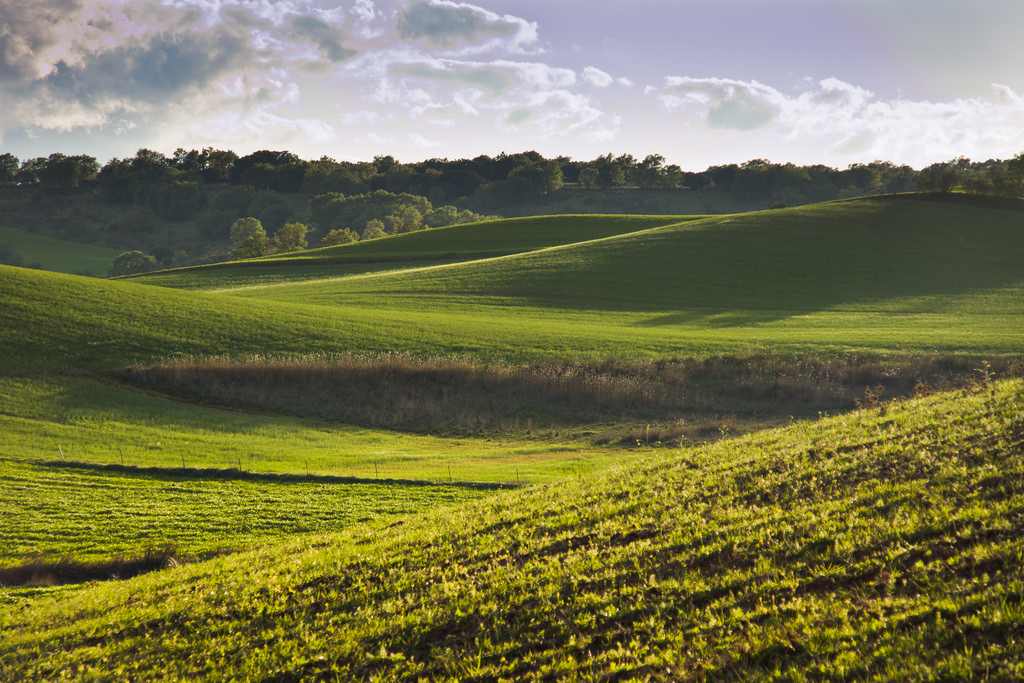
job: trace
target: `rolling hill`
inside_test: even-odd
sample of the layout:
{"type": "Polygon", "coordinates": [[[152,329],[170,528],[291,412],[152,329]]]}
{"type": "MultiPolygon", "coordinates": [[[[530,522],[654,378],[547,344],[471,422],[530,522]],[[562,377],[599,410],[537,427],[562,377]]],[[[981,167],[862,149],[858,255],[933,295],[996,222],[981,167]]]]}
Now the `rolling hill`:
{"type": "Polygon", "coordinates": [[[455,296],[460,304],[497,299],[536,308],[649,312],[696,311],[705,316],[746,311],[761,319],[824,310],[883,310],[895,312],[942,312],[974,309],[979,301],[988,300],[998,314],[1015,301],[1024,282],[1024,209],[979,206],[969,200],[943,200],[896,196],[701,219],[496,259],[327,282],[278,286],[244,293],[262,299],[328,304],[374,297],[419,301],[418,305],[455,296]]]}
{"type": "Polygon", "coordinates": [[[95,378],[45,376],[0,378],[0,586],[4,569],[26,561],[72,559],[93,562],[141,556],[155,548],[173,547],[179,558],[252,546],[291,534],[331,531],[484,495],[509,482],[537,483],[603,467],[621,458],[621,454],[562,441],[532,442],[522,438],[444,438],[298,419],[288,416],[227,410],[183,402],[95,378]]]}
{"type": "Polygon", "coordinates": [[[14,251],[24,261],[24,265],[38,264],[43,269],[55,271],[105,277],[109,274],[114,258],[119,254],[116,250],[98,246],[74,243],[7,227],[0,227],[0,247],[14,251]]]}
{"type": "Polygon", "coordinates": [[[648,216],[557,215],[481,222],[420,231],[352,244],[320,248],[260,258],[169,270],[138,276],[139,281],[171,287],[194,289],[213,289],[340,276],[478,259],[524,252],[546,247],[616,235],[698,217],[648,216]]]}
{"type": "MultiPolygon", "coordinates": [[[[389,371],[380,386],[407,401],[397,370],[422,376],[437,358],[500,359],[483,390],[533,382],[642,396],[645,385],[621,360],[771,349],[783,353],[858,350],[1018,354],[1024,349],[1024,212],[1015,205],[960,197],[895,196],[717,217],[565,217],[479,224],[261,260],[158,273],[133,280],[104,280],[0,266],[0,584],[16,574],[26,580],[1,590],[0,679],[111,678],[145,679],[512,679],[516,678],[801,679],[1023,677],[1024,382],[994,382],[988,364],[961,391],[884,404],[865,392],[862,411],[731,439],[724,421],[712,444],[686,447],[684,438],[651,450],[532,434],[451,439],[288,417],[280,400],[227,409],[177,400],[121,384],[111,370],[185,355],[164,373],[238,371],[227,361],[201,365],[187,356],[295,355],[298,366],[347,352],[399,360],[356,367],[353,372],[389,371]],[[526,373],[513,362],[565,360],[586,381],[566,384],[549,363],[526,373]],[[51,588],[36,585],[153,571],[128,580],[51,588]]],[[[775,384],[737,385],[741,398],[785,404],[785,380],[766,355],[760,368],[775,384]]],[[[742,359],[723,358],[711,365],[743,374],[742,359]]],[[[886,366],[867,363],[863,385],[886,366]]]]}
{"type": "Polygon", "coordinates": [[[806,207],[707,218],[494,259],[348,278],[249,288],[233,294],[266,300],[386,310],[390,316],[413,311],[456,315],[479,326],[573,325],[578,347],[589,347],[590,336],[617,337],[620,344],[645,348],[651,338],[671,338],[682,347],[752,343],[790,346],[828,344],[840,347],[1007,351],[1021,348],[1019,330],[1024,328],[1024,209],[1017,205],[959,197],[905,195],[830,203],[806,207]]]}
{"type": "MultiPolygon", "coordinates": [[[[0,342],[13,351],[0,360],[0,367],[111,367],[178,354],[403,351],[428,354],[462,353],[511,359],[554,357],[589,358],[721,353],[772,348],[778,350],[879,350],[1014,353],[1024,348],[1024,211],[968,200],[897,196],[702,219],[502,257],[387,273],[247,287],[223,293],[185,292],[128,281],[98,281],[0,266],[0,342]]],[[[402,237],[380,242],[402,244],[402,237]]]]}
{"type": "Polygon", "coordinates": [[[1024,601],[1021,596],[1024,519],[1024,384],[1012,381],[767,432],[698,449],[661,453],[599,475],[497,496],[389,526],[302,540],[119,582],[78,588],[0,614],[0,678],[48,680],[73,671],[76,676],[162,680],[204,677],[286,680],[317,678],[399,680],[549,678],[710,679],[1017,679],[1024,675],[1024,601]]]}

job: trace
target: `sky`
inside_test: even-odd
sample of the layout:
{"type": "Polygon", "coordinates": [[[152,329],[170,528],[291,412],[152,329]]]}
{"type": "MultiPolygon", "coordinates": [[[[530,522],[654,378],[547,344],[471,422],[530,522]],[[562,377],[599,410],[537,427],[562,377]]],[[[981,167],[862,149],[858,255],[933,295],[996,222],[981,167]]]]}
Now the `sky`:
{"type": "Polygon", "coordinates": [[[388,153],[403,161],[531,150],[588,159],[604,153],[659,154],[689,170],[755,158],[837,166],[880,159],[919,166],[964,155],[978,160],[1024,153],[1024,5],[1020,0],[549,0],[87,0],[0,0],[0,150],[25,158],[58,152],[90,154],[104,160],[146,147],[168,153],[177,148],[288,149],[305,158],[366,159],[388,153]]]}

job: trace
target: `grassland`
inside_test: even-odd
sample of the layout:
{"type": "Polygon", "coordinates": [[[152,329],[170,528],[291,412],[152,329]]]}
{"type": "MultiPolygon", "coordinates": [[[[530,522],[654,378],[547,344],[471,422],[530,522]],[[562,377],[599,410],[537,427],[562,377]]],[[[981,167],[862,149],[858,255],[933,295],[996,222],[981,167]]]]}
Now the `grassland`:
{"type": "Polygon", "coordinates": [[[895,197],[713,218],[515,255],[438,267],[238,289],[229,295],[181,292],[129,282],[100,282],[0,267],[0,342],[11,351],[0,360],[0,368],[112,367],[179,354],[353,352],[463,353],[504,359],[650,357],[776,350],[1013,353],[1021,350],[1024,316],[1021,211],[954,200],[895,197]]]}
{"type": "Polygon", "coordinates": [[[0,613],[0,678],[449,679],[581,678],[690,679],[1018,679],[1024,676],[1024,381],[993,382],[994,371],[1019,375],[1024,325],[1024,213],[1016,204],[903,195],[691,220],[642,217],[529,219],[477,224],[268,259],[161,273],[134,281],[107,281],[0,266],[0,577],[39,570],[37,583],[109,577],[82,570],[83,562],[125,569],[156,558],[209,559],[122,581],[3,594],[9,608],[0,613]],[[784,427],[701,445],[666,438],[657,449],[596,445],[600,427],[702,410],[715,418],[729,410],[784,427]],[[899,396],[924,393],[970,380],[968,389],[879,405],[879,387],[899,396]],[[860,402],[864,411],[812,421],[794,420],[860,402]]]}
{"type": "Polygon", "coordinates": [[[12,250],[24,260],[24,265],[36,265],[47,270],[105,277],[109,274],[113,261],[117,254],[116,250],[98,246],[73,243],[8,227],[0,227],[0,247],[5,247],[12,250]]]}
{"type": "MultiPolygon", "coordinates": [[[[580,349],[617,345],[652,351],[666,343],[689,349],[756,344],[1012,352],[1020,344],[1019,330],[1024,328],[1024,276],[1019,269],[1024,248],[1021,209],[976,204],[971,201],[906,196],[832,203],[808,207],[711,218],[496,259],[385,274],[245,289],[237,295],[275,301],[344,306],[345,310],[387,310],[389,316],[424,310],[423,320],[449,312],[467,330],[471,319],[482,335],[493,339],[498,328],[530,338],[548,325],[563,332],[571,325],[573,343],[580,349]]],[[[564,346],[548,336],[549,349],[563,352],[564,346]]]]}
{"type": "Polygon", "coordinates": [[[562,244],[567,244],[626,233],[685,220],[695,220],[698,216],[663,216],[558,215],[483,222],[422,231],[351,244],[313,249],[268,257],[168,270],[136,277],[138,281],[170,287],[193,289],[226,289],[234,287],[309,280],[473,260],[525,252],[562,244]]]}
{"type": "Polygon", "coordinates": [[[1014,381],[788,427],[696,449],[664,451],[603,474],[496,496],[383,529],[353,530],[152,574],[119,584],[87,586],[0,615],[0,675],[8,679],[100,676],[159,680],[213,676],[226,678],[457,679],[535,678],[782,679],[1014,680],[1024,676],[1024,574],[1024,384],[1014,381]]]}
{"type": "Polygon", "coordinates": [[[196,406],[87,377],[44,377],[0,377],[0,568],[38,559],[90,561],[139,556],[154,548],[172,546],[183,556],[250,546],[270,538],[317,530],[322,531],[480,496],[491,490],[486,484],[527,484],[572,477],[600,468],[630,455],[566,440],[439,438],[196,406]]]}
{"type": "Polygon", "coordinates": [[[386,297],[390,306],[439,306],[453,298],[461,305],[517,304],[530,309],[648,313],[646,324],[667,325],[695,320],[722,327],[757,324],[819,312],[925,314],[964,313],[986,304],[990,315],[1020,314],[1014,306],[1022,284],[1020,261],[1024,240],[1020,226],[1024,211],[980,207],[964,202],[891,197],[709,218],[510,257],[392,274],[253,289],[244,295],[267,299],[327,304],[378,303],[386,297]]]}

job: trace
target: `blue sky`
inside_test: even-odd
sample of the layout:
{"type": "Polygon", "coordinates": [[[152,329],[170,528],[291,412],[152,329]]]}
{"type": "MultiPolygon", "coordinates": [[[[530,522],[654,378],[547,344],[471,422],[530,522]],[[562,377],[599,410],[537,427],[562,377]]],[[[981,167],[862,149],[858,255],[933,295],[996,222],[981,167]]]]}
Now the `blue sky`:
{"type": "Polygon", "coordinates": [[[963,154],[978,159],[1024,152],[1024,47],[1015,34],[1024,23],[1024,2],[1005,0],[970,3],[958,0],[478,0],[176,0],[0,0],[0,148],[23,158],[58,151],[122,157],[143,146],[170,152],[177,147],[286,148],[311,158],[365,159],[384,152],[406,160],[532,150],[589,158],[605,152],[660,153],[689,169],[758,157],[838,166],[881,158],[918,166],[963,154]]]}

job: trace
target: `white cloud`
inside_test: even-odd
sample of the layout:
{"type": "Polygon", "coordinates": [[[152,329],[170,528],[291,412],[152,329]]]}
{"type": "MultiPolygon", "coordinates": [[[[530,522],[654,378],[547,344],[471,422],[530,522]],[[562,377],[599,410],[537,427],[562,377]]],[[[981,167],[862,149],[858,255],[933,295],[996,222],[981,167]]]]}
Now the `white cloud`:
{"type": "Polygon", "coordinates": [[[248,110],[230,110],[191,119],[180,113],[171,117],[161,129],[152,145],[160,149],[172,149],[182,145],[182,139],[187,140],[189,145],[197,147],[212,146],[234,149],[243,152],[259,148],[296,149],[308,144],[327,145],[337,140],[337,134],[333,126],[326,122],[312,117],[297,117],[285,116],[265,107],[258,107],[248,110]]]}
{"type": "Polygon", "coordinates": [[[991,97],[959,98],[945,101],[883,100],[868,90],[831,77],[809,85],[805,91],[789,95],[759,82],[712,78],[669,77],[661,88],[648,88],[669,110],[702,120],[708,127],[751,133],[760,131],[804,148],[819,149],[820,157],[841,158],[851,161],[885,158],[921,165],[963,154],[977,159],[1006,155],[1008,150],[1024,148],[1024,98],[1007,85],[993,84],[991,97]]]}
{"type": "Polygon", "coordinates": [[[441,143],[435,140],[426,137],[418,133],[413,133],[409,135],[409,139],[412,144],[421,149],[432,149],[440,147],[441,143]]]}
{"type": "Polygon", "coordinates": [[[501,47],[515,51],[524,51],[538,41],[538,28],[536,23],[510,15],[501,15],[475,5],[451,0],[414,0],[399,16],[398,27],[400,35],[407,40],[418,41],[430,46],[467,52],[480,51],[501,47]]]}
{"type": "Polygon", "coordinates": [[[503,116],[503,122],[509,127],[517,129],[531,129],[544,135],[562,134],[571,133],[596,122],[603,116],[601,111],[592,106],[589,99],[585,96],[562,90],[530,94],[520,105],[509,109],[503,116]]]}
{"type": "Polygon", "coordinates": [[[583,69],[583,79],[590,84],[596,87],[605,88],[613,84],[615,80],[610,74],[594,66],[589,66],[583,69]]]}
{"type": "Polygon", "coordinates": [[[366,22],[371,22],[378,16],[378,12],[373,0],[356,0],[350,11],[352,15],[361,21],[366,22]]]}
{"type": "Polygon", "coordinates": [[[576,75],[572,70],[553,67],[542,63],[499,60],[486,62],[445,59],[422,58],[414,61],[395,61],[387,65],[387,77],[391,80],[407,84],[428,84],[455,91],[459,89],[481,91],[491,95],[507,94],[525,89],[538,90],[550,90],[570,87],[576,83],[576,75]]]}
{"type": "Polygon", "coordinates": [[[617,133],[621,122],[594,106],[588,97],[573,91],[578,79],[574,71],[536,62],[523,62],[503,60],[483,61],[432,58],[407,54],[394,54],[362,69],[376,73],[381,80],[377,88],[378,98],[387,103],[405,105],[413,118],[429,112],[431,124],[450,127],[461,117],[494,116],[498,125],[524,134],[546,137],[565,135],[595,136],[607,141],[617,133]]]}
{"type": "Polygon", "coordinates": [[[341,117],[342,123],[347,126],[365,125],[378,122],[382,117],[378,112],[370,110],[359,110],[361,111],[348,112],[341,117]]]}
{"type": "Polygon", "coordinates": [[[747,130],[761,127],[776,121],[783,111],[785,98],[778,90],[754,81],[745,82],[730,79],[714,78],[668,77],[660,90],[654,90],[666,108],[672,111],[699,110],[704,112],[708,124],[713,127],[747,130]]]}

